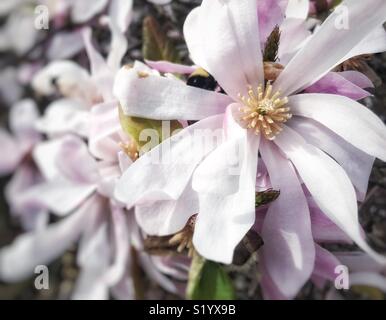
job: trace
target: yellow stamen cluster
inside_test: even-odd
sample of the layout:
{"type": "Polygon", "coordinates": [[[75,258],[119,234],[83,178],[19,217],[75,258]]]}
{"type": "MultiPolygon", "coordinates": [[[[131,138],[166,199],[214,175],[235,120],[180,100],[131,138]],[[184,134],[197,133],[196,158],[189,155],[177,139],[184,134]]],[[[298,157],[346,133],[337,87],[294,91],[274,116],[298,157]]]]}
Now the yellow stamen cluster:
{"type": "Polygon", "coordinates": [[[273,94],[272,89],[272,85],[268,83],[264,92],[263,85],[258,85],[257,92],[250,86],[248,89],[248,97],[243,96],[239,93],[239,97],[244,105],[238,109],[242,113],[240,119],[243,126],[248,129],[253,129],[256,135],[263,134],[264,137],[269,140],[274,140],[277,135],[282,131],[282,125],[293,116],[290,113],[290,108],[285,106],[288,102],[288,98],[286,97],[281,98],[279,91],[273,94]]]}
{"type": "Polygon", "coordinates": [[[134,161],[138,159],[139,155],[138,149],[136,143],[134,142],[119,142],[119,144],[120,148],[124,151],[126,155],[130,157],[132,161],[134,161]]]}

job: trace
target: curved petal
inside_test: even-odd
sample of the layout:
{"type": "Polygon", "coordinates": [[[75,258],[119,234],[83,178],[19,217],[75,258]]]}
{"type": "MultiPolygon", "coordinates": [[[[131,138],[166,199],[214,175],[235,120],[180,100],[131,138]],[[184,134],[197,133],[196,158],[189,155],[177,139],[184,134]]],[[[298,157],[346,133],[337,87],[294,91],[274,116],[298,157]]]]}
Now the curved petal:
{"type": "Polygon", "coordinates": [[[356,1],[358,0],[345,0],[325,21],[312,37],[287,65],[274,84],[274,90],[280,90],[285,96],[301,90],[311,85],[321,78],[341,62],[358,43],[365,38],[386,20],[386,2],[382,0],[356,1]],[[372,19],[363,19],[368,16],[372,19]],[[307,70],[306,74],[303,70],[307,70]]]}
{"type": "Polygon", "coordinates": [[[44,115],[36,122],[36,128],[41,132],[53,136],[69,133],[78,134],[83,137],[87,137],[88,131],[88,121],[89,113],[84,104],[77,100],[69,99],[59,99],[50,104],[45,111],[44,115]]]}
{"type": "Polygon", "coordinates": [[[192,57],[196,65],[200,65],[209,71],[214,77],[225,91],[234,99],[238,100],[238,93],[246,94],[248,89],[248,85],[256,87],[263,82],[263,63],[260,43],[258,40],[259,30],[259,26],[257,10],[257,1],[253,0],[244,0],[242,3],[237,0],[230,0],[226,1],[216,0],[204,0],[199,10],[192,11],[193,17],[188,17],[185,23],[184,29],[185,37],[189,49],[192,48],[192,57]],[[198,54],[198,60],[195,59],[198,54]]]}
{"type": "Polygon", "coordinates": [[[18,237],[13,244],[0,250],[0,278],[7,281],[14,282],[19,281],[33,274],[35,267],[41,264],[47,264],[57,257],[73,244],[77,239],[87,224],[88,219],[92,216],[92,211],[96,209],[95,198],[90,198],[88,202],[67,218],[47,228],[24,234],[18,237]]]}
{"type": "Polygon", "coordinates": [[[263,140],[260,151],[262,158],[267,168],[273,188],[280,191],[280,197],[270,204],[267,214],[263,224],[262,237],[264,241],[264,245],[262,251],[267,271],[277,287],[284,296],[291,298],[295,297],[298,292],[309,278],[312,272],[315,256],[314,242],[312,237],[310,215],[306,197],[295,172],[290,162],[281,155],[277,148],[269,142],[263,140]]]}
{"type": "Polygon", "coordinates": [[[169,120],[199,120],[207,117],[225,112],[225,107],[233,101],[226,95],[188,86],[181,81],[158,76],[146,75],[144,78],[142,73],[124,66],[118,73],[115,80],[114,89],[114,94],[121,104],[123,112],[128,115],[152,119],[169,120]]]}
{"type": "Polygon", "coordinates": [[[326,152],[340,164],[346,172],[354,185],[358,191],[360,200],[364,200],[367,192],[368,184],[370,175],[375,158],[358,149],[324,126],[313,120],[304,118],[295,117],[287,124],[293,129],[299,133],[307,142],[326,152]]]}
{"type": "Polygon", "coordinates": [[[117,282],[123,277],[125,273],[125,269],[127,265],[129,249],[129,233],[125,211],[121,208],[114,205],[110,205],[111,209],[113,229],[114,234],[115,248],[115,252],[114,259],[112,263],[104,276],[103,281],[109,286],[119,283],[117,282]]]}
{"type": "Polygon", "coordinates": [[[342,263],[331,253],[325,249],[320,246],[316,244],[315,249],[316,256],[315,257],[315,264],[313,272],[313,276],[315,276],[327,280],[334,281],[337,276],[334,269],[342,263]]]}
{"type": "Polygon", "coordinates": [[[190,74],[194,72],[197,68],[193,66],[182,65],[180,64],[172,63],[168,61],[155,61],[145,60],[146,64],[150,66],[153,69],[163,73],[169,73],[186,74],[190,74]]]}
{"type": "Polygon", "coordinates": [[[358,56],[364,54],[372,54],[386,51],[386,31],[382,25],[372,32],[356,46],[352,49],[348,55],[343,60],[347,60],[353,57],[358,56]]]}
{"type": "Polygon", "coordinates": [[[274,0],[257,0],[258,13],[258,17],[260,40],[261,44],[265,44],[268,37],[276,26],[278,26],[282,24],[285,14],[283,6],[280,5],[280,1],[274,0]]]}
{"type": "Polygon", "coordinates": [[[328,218],[314,203],[309,201],[309,205],[311,217],[312,230],[312,234],[315,242],[322,243],[347,243],[352,244],[352,241],[349,236],[345,233],[328,218]]]}
{"type": "Polygon", "coordinates": [[[190,182],[189,182],[180,197],[176,200],[170,200],[158,201],[148,205],[139,205],[135,207],[135,216],[138,224],[147,234],[152,235],[162,236],[174,234],[182,230],[191,216],[198,213],[199,207],[198,197],[196,193],[192,188],[190,182]]]}
{"type": "Polygon", "coordinates": [[[91,76],[101,95],[104,101],[108,101],[113,99],[112,92],[113,80],[113,74],[104,58],[95,48],[92,42],[92,32],[91,28],[84,28],[82,31],[83,40],[85,45],[86,52],[90,62],[91,76]]]}
{"type": "Polygon", "coordinates": [[[109,9],[109,16],[111,20],[115,22],[120,32],[124,33],[127,29],[130,23],[132,17],[133,11],[133,0],[113,0],[110,2],[109,9]]]}
{"type": "Polygon", "coordinates": [[[350,98],[354,100],[360,100],[365,98],[371,95],[369,92],[356,85],[341,75],[337,72],[329,72],[329,73],[309,87],[305,89],[305,93],[323,93],[339,95],[344,96],[350,98]]]}
{"type": "MultiPolygon", "coordinates": [[[[80,268],[80,273],[77,280],[72,297],[72,299],[81,300],[100,300],[108,298],[108,284],[104,281],[104,277],[107,273],[112,253],[112,249],[110,245],[109,229],[109,225],[108,221],[101,211],[94,212],[93,220],[90,221],[88,227],[85,231],[81,240],[78,251],[77,262],[80,268]]],[[[100,209],[107,208],[104,206],[100,206],[100,209]]],[[[100,204],[100,199],[97,200],[100,204]]]]}
{"type": "Polygon", "coordinates": [[[294,131],[285,125],[283,132],[275,138],[275,142],[293,163],[306,186],[320,209],[360,247],[378,261],[382,263],[386,263],[386,258],[372,250],[362,236],[361,228],[358,219],[358,210],[355,191],[348,176],[344,171],[336,162],[323,152],[309,144],[299,135],[294,131]],[[317,167],[317,172],[314,171],[317,167]]]}
{"type": "Polygon", "coordinates": [[[255,136],[245,131],[244,141],[241,141],[239,146],[241,152],[240,169],[237,175],[239,188],[237,192],[229,195],[225,194],[199,193],[199,213],[196,219],[195,231],[193,237],[193,243],[197,251],[204,257],[211,260],[229,264],[232,262],[234,250],[254,223],[255,219],[255,188],[258,157],[259,139],[255,136]]]}
{"type": "Polygon", "coordinates": [[[177,134],[173,136],[143,155],[129,167],[118,181],[116,185],[115,194],[116,198],[130,207],[136,203],[159,200],[176,200],[180,197],[188,182],[190,181],[193,171],[202,158],[217,146],[221,141],[221,128],[223,116],[219,115],[208,118],[186,128],[177,134]],[[220,135],[216,132],[219,128],[220,135]]]}
{"type": "Polygon", "coordinates": [[[123,139],[121,135],[122,131],[118,114],[117,105],[116,101],[111,103],[105,103],[94,106],[91,112],[89,121],[90,125],[89,146],[91,154],[95,157],[106,161],[115,162],[117,161],[117,155],[121,150],[119,144],[123,139]]]}
{"type": "Polygon", "coordinates": [[[373,156],[386,161],[386,127],[380,119],[368,109],[362,105],[346,97],[326,94],[302,94],[290,97],[289,101],[289,105],[293,114],[314,119],[327,127],[357,148],[373,156]]]}

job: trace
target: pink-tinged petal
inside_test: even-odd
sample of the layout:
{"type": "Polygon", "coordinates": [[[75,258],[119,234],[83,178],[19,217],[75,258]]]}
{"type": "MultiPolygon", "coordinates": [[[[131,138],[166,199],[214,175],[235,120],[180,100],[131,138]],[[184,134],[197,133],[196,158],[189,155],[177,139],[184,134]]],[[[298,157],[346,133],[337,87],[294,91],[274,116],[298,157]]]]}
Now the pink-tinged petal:
{"type": "Polygon", "coordinates": [[[129,233],[125,211],[121,208],[111,204],[112,221],[115,246],[115,252],[114,259],[107,272],[104,276],[104,280],[109,287],[117,283],[123,277],[125,273],[125,269],[127,265],[129,249],[129,233]]]}
{"type": "Polygon", "coordinates": [[[259,255],[259,259],[260,265],[259,263],[261,273],[262,275],[261,281],[261,285],[263,297],[266,300],[287,300],[291,298],[285,296],[278,288],[274,281],[271,279],[270,274],[267,269],[266,262],[264,257],[265,256],[261,254],[259,255]]]}
{"type": "Polygon", "coordinates": [[[287,124],[293,129],[299,133],[307,142],[324,151],[337,161],[347,173],[358,192],[359,200],[363,201],[366,195],[370,176],[374,161],[374,157],[373,157],[358,149],[324,126],[314,120],[301,117],[295,117],[287,124]]]}
{"type": "Polygon", "coordinates": [[[117,153],[122,150],[119,145],[120,142],[124,142],[124,139],[119,119],[117,104],[115,101],[111,103],[105,103],[94,106],[89,119],[90,126],[89,147],[91,154],[96,157],[105,161],[116,162],[117,160],[117,153]]]}
{"type": "Polygon", "coordinates": [[[385,267],[381,264],[377,262],[371,257],[367,254],[362,252],[358,252],[354,251],[355,252],[340,252],[334,253],[340,261],[349,268],[350,272],[373,272],[377,273],[385,270],[385,267]]]}
{"type": "Polygon", "coordinates": [[[309,202],[310,212],[311,216],[312,234],[315,241],[321,243],[340,243],[340,242],[352,244],[352,240],[337,226],[318,208],[316,204],[309,202]]]}
{"type": "Polygon", "coordinates": [[[110,263],[112,253],[112,249],[110,243],[109,226],[105,210],[108,209],[103,203],[104,200],[96,196],[94,199],[97,210],[93,212],[88,225],[84,232],[78,249],[77,262],[81,270],[71,299],[80,300],[100,300],[108,298],[108,286],[104,278],[110,263]]]}
{"type": "Polygon", "coordinates": [[[334,272],[337,266],[341,265],[341,262],[331,253],[325,249],[320,246],[316,244],[315,247],[315,263],[313,272],[313,276],[316,276],[327,280],[334,281],[338,275],[334,272]]]}
{"type": "Polygon", "coordinates": [[[386,2],[382,0],[356,1],[358,0],[346,0],[326,19],[322,25],[313,36],[288,64],[275,82],[274,88],[281,91],[286,96],[310,86],[321,78],[341,62],[353,48],[386,20],[386,2]],[[367,16],[371,16],[371,19],[362,19],[367,16]],[[346,21],[349,25],[344,25],[346,21]],[[323,59],[319,59],[322,55],[323,59]],[[307,70],[306,74],[303,70],[307,70]]]}
{"type": "Polygon", "coordinates": [[[169,62],[170,61],[154,61],[146,60],[146,64],[153,69],[158,71],[162,73],[168,73],[185,74],[189,74],[193,73],[196,69],[196,67],[183,65],[169,62]]]}
{"type": "Polygon", "coordinates": [[[125,114],[135,116],[153,119],[168,120],[199,120],[207,117],[225,112],[225,107],[233,101],[226,95],[188,86],[181,81],[157,76],[148,75],[144,77],[136,70],[123,67],[118,73],[115,80],[114,89],[114,95],[119,101],[125,114]]]}
{"type": "Polygon", "coordinates": [[[333,72],[329,72],[329,73],[309,87],[304,90],[307,93],[323,93],[339,95],[344,96],[350,98],[354,100],[360,100],[365,98],[371,95],[368,91],[364,90],[360,87],[351,82],[344,77],[339,74],[341,73],[333,72]]]}
{"type": "Polygon", "coordinates": [[[63,179],[53,179],[52,181],[39,184],[29,189],[22,195],[20,197],[25,206],[45,208],[60,216],[68,214],[75,209],[95,191],[96,186],[92,184],[79,184],[63,179]]]}
{"type": "Polygon", "coordinates": [[[293,114],[313,119],[321,123],[343,138],[357,148],[386,162],[386,126],[377,116],[364,106],[346,97],[326,94],[302,94],[290,97],[289,101],[289,105],[293,114]]]}
{"type": "Polygon", "coordinates": [[[294,18],[304,20],[306,20],[308,16],[310,4],[310,0],[288,0],[288,5],[285,12],[286,18],[294,18]]]}
{"type": "Polygon", "coordinates": [[[128,47],[128,43],[126,37],[124,33],[117,24],[111,17],[104,17],[104,21],[109,27],[111,34],[111,41],[110,48],[107,59],[107,64],[111,70],[116,71],[120,68],[122,59],[126,52],[128,47]]]}
{"type": "Polygon", "coordinates": [[[246,0],[242,2],[235,0],[224,1],[218,0],[204,0],[201,5],[200,9],[193,12],[193,17],[187,19],[185,23],[184,30],[185,38],[189,49],[192,49],[192,57],[195,64],[200,65],[209,71],[215,78],[223,89],[234,99],[238,100],[238,93],[246,94],[248,89],[248,84],[256,87],[263,82],[263,65],[260,41],[258,41],[259,29],[259,25],[257,11],[257,1],[253,0],[246,0]],[[198,51],[198,61],[194,58],[198,51]]]}
{"type": "Polygon", "coordinates": [[[78,137],[69,135],[63,137],[41,143],[34,149],[34,159],[39,168],[47,180],[50,180],[56,178],[63,178],[81,184],[93,184],[97,179],[97,165],[96,161],[89,152],[86,143],[78,137]],[[68,161],[63,161],[64,158],[68,161]]]}
{"type": "Polygon", "coordinates": [[[190,217],[199,212],[199,206],[198,197],[195,191],[191,187],[191,183],[188,183],[185,189],[178,199],[179,200],[167,200],[154,202],[148,205],[144,204],[135,207],[135,216],[138,224],[147,234],[152,235],[162,236],[174,234],[182,230],[190,217]]]}
{"type": "Polygon", "coordinates": [[[38,206],[29,206],[28,204],[24,203],[22,195],[35,185],[41,182],[42,178],[41,176],[32,163],[28,162],[23,162],[15,172],[10,181],[5,187],[4,194],[10,208],[11,213],[15,216],[20,218],[24,228],[28,230],[33,230],[44,225],[37,225],[41,222],[45,224],[45,218],[41,218],[42,216],[46,216],[46,210],[38,206]]]}
{"type": "Polygon", "coordinates": [[[257,0],[258,14],[259,31],[260,37],[260,41],[263,45],[265,43],[268,37],[277,25],[281,25],[284,19],[284,13],[283,9],[280,5],[279,1],[273,0],[257,0]]]}
{"type": "Polygon", "coordinates": [[[76,23],[82,23],[87,21],[103,10],[106,6],[108,2],[108,0],[96,0],[92,1],[86,0],[71,0],[71,20],[76,23]]]}
{"type": "Polygon", "coordinates": [[[311,35],[311,33],[307,27],[305,20],[290,18],[286,18],[280,26],[281,35],[280,40],[280,44],[278,54],[279,61],[282,65],[286,65],[298,51],[302,47],[305,42],[311,35]]]}
{"type": "Polygon", "coordinates": [[[104,101],[109,101],[113,99],[112,92],[113,78],[113,74],[102,55],[96,50],[92,42],[92,33],[91,28],[84,28],[82,33],[83,39],[88,57],[90,61],[91,76],[99,91],[104,101]]]}
{"type": "Polygon", "coordinates": [[[223,115],[208,118],[186,128],[157,146],[150,151],[142,155],[138,160],[133,163],[117,182],[115,193],[116,198],[130,207],[135,204],[161,200],[176,200],[180,197],[191,177],[193,171],[202,158],[217,146],[221,141],[221,130],[223,115]]]}
{"type": "Polygon", "coordinates": [[[309,144],[298,134],[285,125],[283,132],[275,138],[275,142],[293,163],[299,175],[320,209],[360,247],[378,261],[385,264],[386,258],[377,253],[367,244],[362,235],[362,231],[358,219],[358,210],[355,190],[349,178],[343,169],[330,157],[320,150],[309,144]],[[317,173],[314,171],[317,167],[317,173]]]}
{"type": "Polygon", "coordinates": [[[273,189],[280,190],[280,197],[270,204],[263,226],[262,233],[264,244],[262,251],[267,271],[281,293],[285,296],[293,299],[301,288],[309,278],[312,272],[315,256],[315,251],[311,228],[310,214],[305,195],[292,164],[280,154],[279,150],[272,144],[264,140],[260,150],[263,160],[268,170],[273,189]]]}
{"type": "Polygon", "coordinates": [[[367,76],[360,72],[356,71],[343,71],[345,72],[341,72],[338,74],[355,85],[361,88],[373,88],[374,86],[370,79],[367,76]]]}
{"type": "Polygon", "coordinates": [[[189,51],[190,56],[192,60],[196,65],[201,67],[206,68],[206,55],[205,50],[202,45],[202,29],[200,28],[201,18],[202,13],[201,7],[197,7],[190,12],[186,18],[183,28],[184,37],[189,51]]]}
{"type": "MultiPolygon", "coordinates": [[[[232,263],[234,250],[239,243],[254,223],[255,217],[255,188],[258,158],[258,151],[260,139],[254,135],[245,130],[244,139],[239,141],[240,166],[238,171],[234,172],[224,172],[224,174],[236,175],[239,187],[236,193],[229,194],[223,193],[209,193],[203,192],[199,194],[199,213],[196,219],[195,231],[193,237],[193,243],[197,251],[204,257],[211,260],[227,264],[232,263]]],[[[230,181],[236,181],[232,177],[230,181]]],[[[221,188],[221,184],[217,187],[221,188]]]]}
{"type": "Polygon", "coordinates": [[[132,11],[133,4],[133,0],[113,0],[110,2],[109,9],[109,16],[112,21],[114,21],[118,28],[119,28],[120,32],[124,33],[127,29],[130,23],[132,17],[133,9],[132,11]]]}
{"type": "Polygon", "coordinates": [[[171,293],[177,294],[181,294],[181,293],[176,283],[173,282],[170,278],[159,271],[154,264],[151,257],[147,254],[142,252],[139,252],[138,254],[142,267],[149,278],[154,281],[158,284],[165,290],[171,293]]]}
{"type": "Polygon", "coordinates": [[[12,137],[9,133],[2,129],[0,129],[0,144],[3,151],[3,154],[0,159],[0,175],[5,175],[10,173],[15,170],[21,159],[23,155],[21,151],[15,138],[12,137]]]}
{"type": "Polygon", "coordinates": [[[87,222],[90,217],[92,212],[95,208],[95,199],[91,198],[82,207],[67,218],[45,229],[41,229],[37,231],[24,234],[18,237],[11,245],[0,250],[0,278],[5,281],[14,282],[19,281],[33,274],[36,266],[49,263],[61,254],[73,244],[87,225],[87,222]]]}
{"type": "Polygon", "coordinates": [[[52,40],[48,48],[47,52],[47,56],[49,60],[54,60],[65,59],[73,57],[74,55],[78,53],[84,48],[84,44],[82,38],[80,30],[73,32],[60,32],[55,35],[52,40]]]}
{"type": "Polygon", "coordinates": [[[45,111],[44,115],[36,122],[36,126],[37,130],[50,136],[56,136],[68,133],[73,133],[86,138],[88,134],[89,112],[81,101],[72,99],[59,99],[50,104],[45,111]]]}
{"type": "Polygon", "coordinates": [[[382,24],[374,30],[363,40],[356,46],[350,52],[343,60],[347,60],[353,57],[358,56],[364,54],[373,54],[382,52],[386,51],[386,31],[382,24]]]}
{"type": "Polygon", "coordinates": [[[176,256],[152,256],[152,260],[157,269],[163,273],[177,280],[182,281],[188,281],[188,273],[190,268],[191,260],[188,256],[178,255],[176,256]]]}

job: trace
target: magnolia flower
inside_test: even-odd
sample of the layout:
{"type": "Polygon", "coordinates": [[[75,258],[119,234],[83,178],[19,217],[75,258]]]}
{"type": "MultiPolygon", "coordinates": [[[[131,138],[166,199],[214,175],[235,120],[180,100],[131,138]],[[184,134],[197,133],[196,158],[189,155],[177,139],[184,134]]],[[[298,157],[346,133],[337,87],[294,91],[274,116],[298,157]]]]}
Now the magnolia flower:
{"type": "Polygon", "coordinates": [[[280,292],[287,297],[293,297],[312,273],[315,260],[315,249],[311,228],[310,212],[304,189],[311,195],[317,205],[327,217],[375,259],[383,263],[385,259],[371,249],[364,239],[358,220],[357,199],[356,191],[362,194],[366,190],[369,172],[375,156],[386,161],[386,130],[384,124],[370,111],[355,101],[343,96],[331,94],[308,94],[302,92],[314,84],[340,63],[349,58],[352,50],[386,20],[386,2],[379,0],[372,0],[365,3],[349,0],[343,2],[350,22],[350,29],[337,29],[335,22],[340,13],[335,11],[289,61],[273,83],[265,81],[261,44],[255,36],[260,33],[256,6],[263,1],[203,1],[201,6],[190,13],[184,25],[185,38],[193,61],[213,75],[227,95],[189,87],[171,79],[149,76],[139,76],[135,71],[121,70],[116,79],[114,92],[126,114],[153,119],[200,120],[143,156],[127,169],[117,184],[115,196],[130,207],[135,204],[137,220],[146,232],[153,234],[171,234],[180,230],[192,214],[198,212],[193,240],[196,250],[206,258],[225,263],[231,263],[234,249],[255,222],[255,191],[258,160],[263,161],[268,171],[271,185],[282,193],[270,206],[262,228],[263,246],[261,263],[280,292]],[[210,148],[194,147],[201,144],[193,133],[198,130],[222,130],[222,135],[210,148]],[[237,175],[229,173],[235,163],[226,160],[239,149],[237,162],[241,172],[237,175]],[[170,146],[163,155],[168,160],[154,163],[154,156],[162,152],[165,145],[170,146]],[[372,19],[362,19],[370,14],[372,19]]]}
{"type": "MultiPolygon", "coordinates": [[[[18,198],[25,206],[43,208],[51,213],[60,221],[21,235],[11,245],[0,250],[0,279],[11,282],[18,281],[32,274],[36,265],[49,263],[78,241],[77,263],[80,268],[80,272],[72,298],[106,299],[109,293],[120,299],[134,299],[136,295],[131,269],[134,264],[139,264],[149,277],[165,289],[176,294],[183,294],[185,285],[169,278],[185,281],[187,277],[186,259],[153,259],[142,251],[142,235],[139,231],[132,212],[127,212],[120,203],[115,200],[113,194],[115,180],[131,163],[129,148],[131,141],[123,132],[120,126],[117,110],[117,103],[112,97],[112,87],[114,74],[118,69],[127,47],[127,42],[123,35],[128,25],[119,25],[120,20],[114,20],[112,16],[105,19],[112,31],[112,43],[108,58],[104,59],[91,44],[91,29],[83,29],[82,34],[91,65],[91,73],[70,61],[54,61],[35,75],[32,86],[42,94],[50,95],[59,91],[64,97],[53,102],[47,109],[43,117],[34,122],[38,130],[46,134],[50,140],[38,143],[33,150],[33,160],[43,177],[42,181],[18,193],[18,198]],[[138,252],[136,257],[131,253],[138,252]],[[18,263],[22,258],[23,264],[18,263]]],[[[120,17],[130,13],[132,7],[125,5],[116,12],[120,17]]],[[[136,63],[135,68],[151,71],[148,67],[136,63]]]]}

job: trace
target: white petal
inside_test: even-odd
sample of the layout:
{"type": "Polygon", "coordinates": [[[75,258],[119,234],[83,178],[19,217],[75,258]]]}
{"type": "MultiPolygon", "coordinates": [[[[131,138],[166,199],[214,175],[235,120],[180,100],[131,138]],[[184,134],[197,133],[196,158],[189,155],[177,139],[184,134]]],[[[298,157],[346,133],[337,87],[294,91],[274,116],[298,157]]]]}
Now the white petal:
{"type": "Polygon", "coordinates": [[[67,218],[47,228],[33,232],[24,234],[17,238],[13,244],[0,250],[0,278],[4,280],[13,282],[18,281],[32,275],[37,265],[47,264],[60,255],[76,241],[80,234],[87,224],[88,217],[90,217],[90,212],[93,208],[95,199],[92,198],[76,212],[67,218]]]}
{"type": "Polygon", "coordinates": [[[203,61],[196,61],[194,55],[192,57],[196,65],[204,63],[203,67],[209,71],[215,78],[223,89],[234,99],[238,99],[238,93],[246,94],[248,85],[256,87],[263,82],[263,64],[260,43],[258,40],[259,28],[257,10],[257,1],[253,0],[246,0],[242,2],[235,0],[222,1],[220,0],[204,0],[199,10],[195,11],[192,18],[188,18],[184,28],[185,38],[189,48],[193,48],[193,53],[199,52],[198,56],[200,60],[205,57],[203,61]]]}
{"type": "Polygon", "coordinates": [[[200,120],[212,115],[223,113],[226,107],[232,101],[228,96],[221,94],[189,86],[178,80],[174,80],[163,77],[149,75],[143,78],[136,70],[123,67],[118,73],[115,80],[114,89],[114,95],[119,101],[125,114],[145,118],[165,120],[200,120]]]}
{"type": "Polygon", "coordinates": [[[382,24],[386,19],[386,2],[382,0],[370,0],[366,1],[346,0],[326,19],[322,25],[314,35],[289,63],[274,83],[274,88],[281,91],[285,95],[289,95],[305,88],[313,84],[340,63],[359,42],[367,37],[371,32],[382,24]],[[371,15],[371,19],[363,19],[371,15]],[[307,70],[306,74],[303,70],[307,70]]]}
{"type": "Polygon", "coordinates": [[[365,54],[372,54],[381,52],[386,51],[386,29],[382,26],[380,26],[372,32],[353,49],[350,52],[343,60],[347,60],[353,57],[365,54]]]}
{"type": "Polygon", "coordinates": [[[190,217],[198,212],[199,208],[198,197],[196,193],[192,188],[189,182],[178,200],[170,200],[158,201],[148,205],[139,205],[135,207],[135,212],[136,220],[139,225],[147,234],[152,235],[162,236],[174,234],[182,230],[190,217]]]}
{"type": "Polygon", "coordinates": [[[386,264],[386,258],[372,250],[363,238],[361,228],[358,219],[358,210],[355,191],[348,176],[344,171],[336,162],[323,152],[309,144],[307,144],[303,138],[290,128],[285,126],[285,128],[281,134],[276,137],[275,142],[280,148],[292,161],[304,183],[310,192],[319,208],[360,247],[378,261],[386,264]]]}
{"type": "Polygon", "coordinates": [[[132,16],[132,14],[133,0],[112,0],[109,7],[109,16],[112,21],[114,21],[121,32],[124,33],[127,29],[130,23],[132,16]]]}
{"type": "Polygon", "coordinates": [[[255,220],[255,189],[258,155],[259,139],[252,134],[245,134],[244,141],[240,142],[241,154],[241,166],[238,175],[239,183],[239,187],[236,193],[230,195],[207,193],[203,193],[199,194],[200,207],[198,216],[197,216],[193,241],[196,250],[204,257],[211,260],[227,264],[231,264],[233,257],[234,249],[253,225],[255,220]]]}
{"type": "Polygon", "coordinates": [[[78,250],[78,263],[81,269],[73,294],[72,299],[79,300],[100,300],[108,298],[108,285],[104,280],[104,276],[108,269],[111,256],[111,250],[107,219],[104,219],[99,217],[99,220],[92,227],[88,229],[83,238],[78,250]]]}
{"type": "Polygon", "coordinates": [[[295,18],[304,20],[308,17],[310,2],[310,0],[288,0],[288,5],[286,11],[286,17],[289,18],[295,18]]]}
{"type": "Polygon", "coordinates": [[[315,252],[311,229],[310,213],[305,195],[294,169],[289,161],[282,156],[276,146],[264,140],[260,151],[264,162],[267,167],[273,189],[280,190],[280,194],[279,198],[270,204],[267,215],[264,221],[262,232],[262,236],[264,240],[264,244],[262,251],[266,268],[271,278],[281,293],[285,296],[290,298],[294,298],[311,274],[314,266],[315,252]]]}
{"type": "Polygon", "coordinates": [[[321,123],[343,138],[357,148],[373,156],[386,161],[386,126],[377,116],[364,106],[348,98],[342,96],[323,94],[303,94],[290,97],[289,102],[292,114],[311,118],[321,123]]]}
{"type": "Polygon", "coordinates": [[[329,129],[313,120],[300,117],[295,117],[287,124],[293,129],[303,136],[304,139],[309,143],[326,152],[340,164],[346,172],[357,189],[361,200],[364,200],[368,186],[369,178],[375,158],[354,147],[329,129]]]}
{"type": "Polygon", "coordinates": [[[177,200],[182,193],[190,179],[193,171],[202,158],[217,146],[221,141],[221,129],[219,136],[216,130],[222,127],[222,123],[223,115],[208,118],[184,129],[179,133],[173,136],[143,155],[129,167],[117,183],[115,193],[116,198],[130,207],[138,202],[142,202],[158,200],[177,200]]]}
{"type": "Polygon", "coordinates": [[[77,134],[83,137],[86,137],[88,133],[89,112],[83,103],[77,100],[69,99],[59,99],[50,104],[45,111],[44,115],[37,121],[36,126],[40,132],[53,136],[69,133],[77,134]]]}

